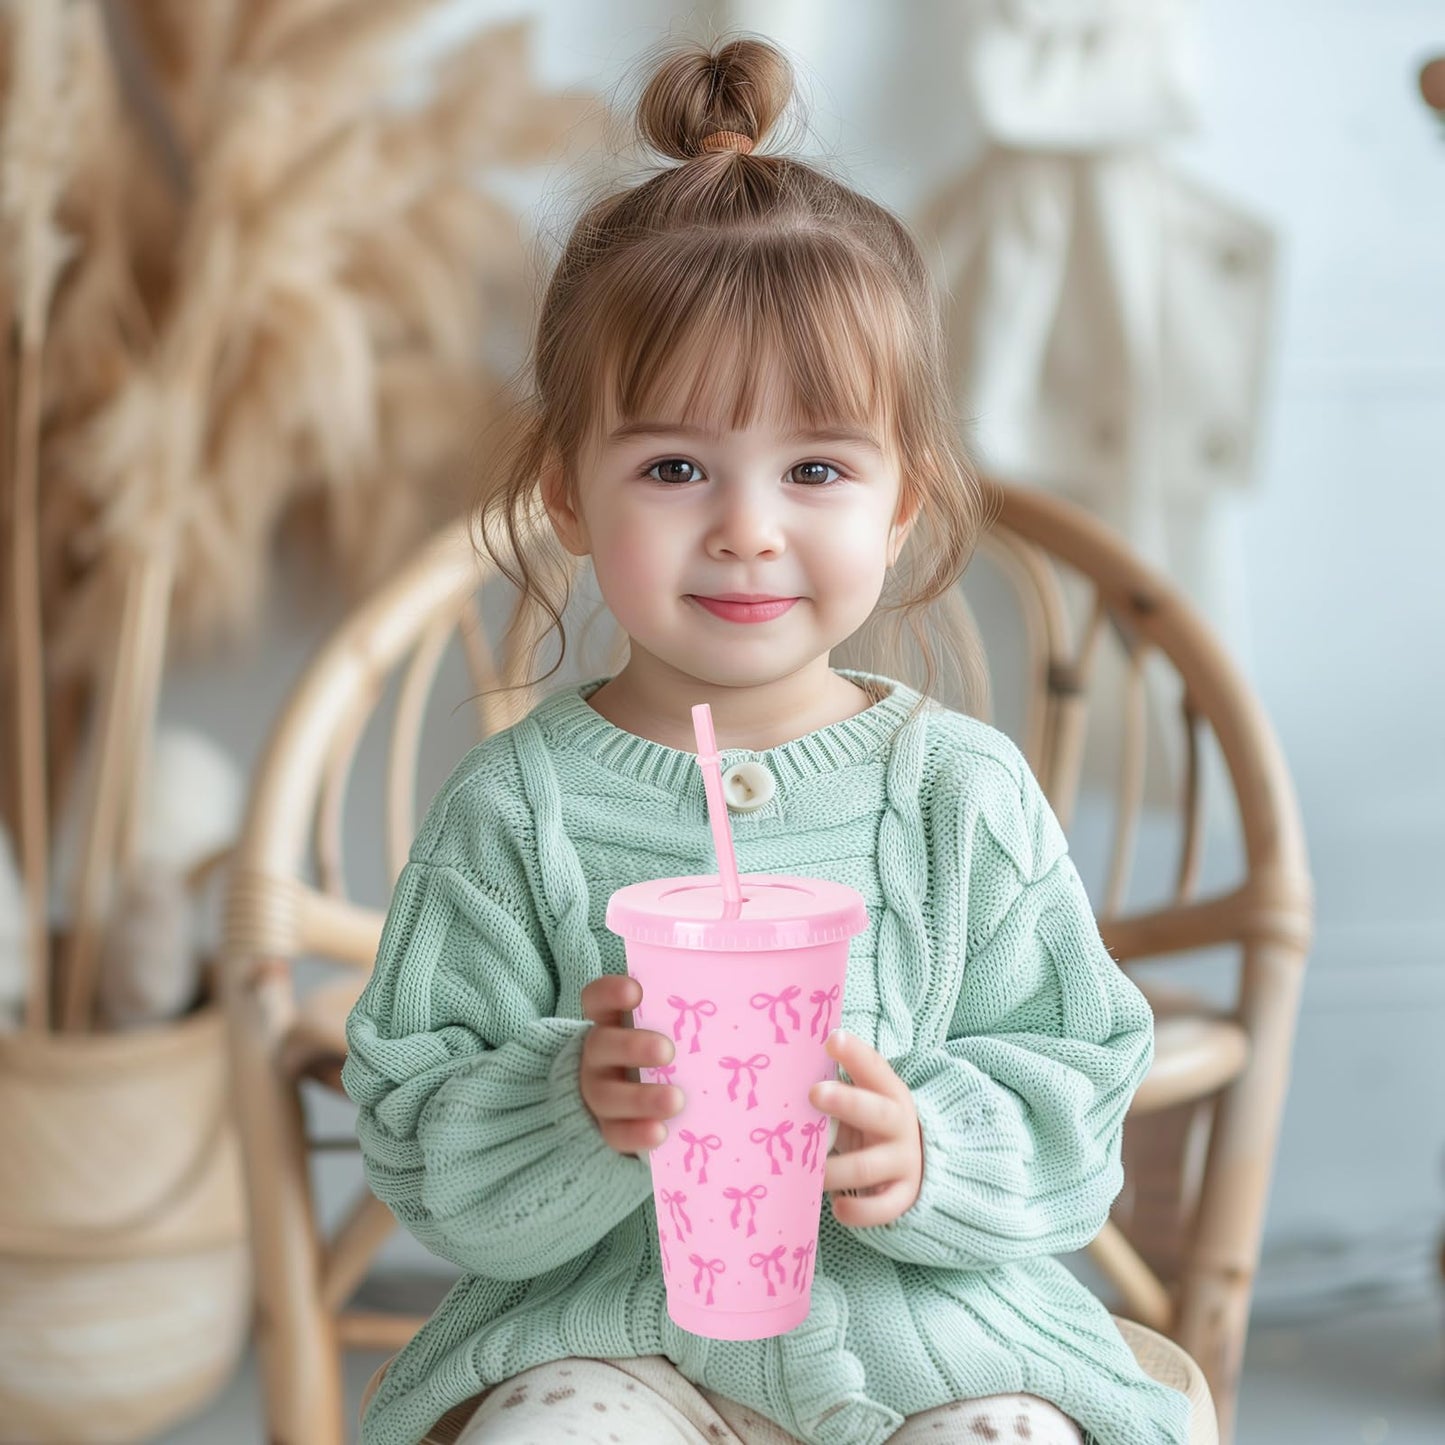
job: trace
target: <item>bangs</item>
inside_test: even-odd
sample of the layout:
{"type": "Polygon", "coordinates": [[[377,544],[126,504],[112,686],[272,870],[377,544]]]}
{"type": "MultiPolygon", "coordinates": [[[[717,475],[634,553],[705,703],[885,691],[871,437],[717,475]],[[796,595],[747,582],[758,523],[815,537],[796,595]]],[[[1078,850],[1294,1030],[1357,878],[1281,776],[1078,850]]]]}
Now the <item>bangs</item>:
{"type": "Polygon", "coordinates": [[[594,396],[606,398],[614,422],[665,421],[722,432],[774,421],[807,429],[847,426],[872,431],[886,451],[896,434],[896,403],[906,335],[901,298],[873,259],[844,244],[810,232],[764,238],[677,237],[677,244],[646,247],[646,274],[631,274],[625,254],[616,273],[594,396]]]}

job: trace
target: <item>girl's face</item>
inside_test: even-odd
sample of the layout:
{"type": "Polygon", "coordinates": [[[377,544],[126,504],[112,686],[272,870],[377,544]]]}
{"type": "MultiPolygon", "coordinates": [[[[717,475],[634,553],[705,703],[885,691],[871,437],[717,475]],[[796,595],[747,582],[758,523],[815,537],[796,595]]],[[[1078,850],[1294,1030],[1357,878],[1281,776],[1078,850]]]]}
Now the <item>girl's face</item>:
{"type": "Polygon", "coordinates": [[[628,671],[647,669],[654,699],[664,676],[698,701],[714,688],[764,688],[778,680],[828,682],[828,653],[860,627],[872,611],[912,522],[894,526],[901,485],[900,469],[881,434],[852,430],[811,434],[776,414],[745,429],[716,431],[660,415],[626,427],[605,415],[578,462],[579,509],[563,501],[554,480],[543,495],[559,538],[574,555],[591,555],[603,599],[632,641],[628,671]],[[735,593],[797,599],[781,616],[747,623],[716,615],[695,599],[735,593]]]}

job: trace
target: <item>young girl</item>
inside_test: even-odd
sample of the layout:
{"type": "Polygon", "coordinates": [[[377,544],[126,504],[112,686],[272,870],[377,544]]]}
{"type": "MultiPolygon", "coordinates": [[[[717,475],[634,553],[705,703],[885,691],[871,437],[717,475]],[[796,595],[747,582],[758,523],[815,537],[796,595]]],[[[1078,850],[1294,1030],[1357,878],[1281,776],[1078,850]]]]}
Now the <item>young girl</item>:
{"type": "MultiPolygon", "coordinates": [[[[1151,1010],[1105,949],[1059,826],[1020,752],[1002,733],[881,672],[829,667],[831,651],[866,623],[910,533],[927,562],[915,606],[949,592],[986,518],[947,399],[935,297],[915,242],[893,214],[802,162],[757,151],[792,92],[787,60],[765,41],[743,40],[667,56],[641,97],[641,134],[678,164],[590,208],[572,234],[545,295],[535,353],[536,399],[526,443],[481,513],[515,538],[537,493],[562,547],[592,560],[602,597],[631,642],[620,672],[547,695],[524,719],[472,748],[434,799],[395,889],[372,977],[350,1017],[345,1071],[370,1185],[409,1231],[464,1272],[434,1316],[391,1364],[363,1419],[364,1445],[410,1445],[433,1432],[473,1445],[580,1442],[910,1445],[947,1441],[1183,1445],[1189,1402],[1143,1373],[1100,1302],[1055,1258],[1096,1236],[1121,1188],[1121,1123],[1154,1052],[1151,1010]],[[844,1075],[811,1097],[834,1126],[809,1317],[787,1334],[744,1343],[704,1339],[667,1315],[648,1158],[684,1099],[665,1079],[676,1041],[628,1019],[642,999],[604,914],[612,891],[635,880],[716,871],[690,708],[705,700],[716,724],[739,870],[832,877],[865,895],[870,927],[853,939],[839,1031],[827,1045],[844,1075]]],[[[489,525],[487,548],[522,587],[544,596],[524,551],[504,556],[489,525]]]]}

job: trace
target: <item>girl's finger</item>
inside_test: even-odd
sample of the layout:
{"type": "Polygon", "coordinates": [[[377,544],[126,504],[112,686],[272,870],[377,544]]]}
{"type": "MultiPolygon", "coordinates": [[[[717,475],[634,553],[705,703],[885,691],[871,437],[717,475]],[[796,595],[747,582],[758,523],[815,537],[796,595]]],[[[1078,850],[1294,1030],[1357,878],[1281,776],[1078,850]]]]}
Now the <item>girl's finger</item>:
{"type": "Polygon", "coordinates": [[[669,1118],[681,1111],[685,1101],[682,1090],[676,1086],[647,1083],[639,1083],[610,1079],[601,1079],[594,1082],[590,1090],[589,1106],[598,1120],[628,1120],[669,1118]]]}
{"type": "Polygon", "coordinates": [[[898,1098],[907,1093],[907,1087],[887,1060],[864,1040],[855,1034],[834,1029],[827,1041],[827,1050],[846,1071],[853,1082],[892,1098],[898,1098]]]}
{"type": "Polygon", "coordinates": [[[590,981],[582,990],[579,998],[584,1018],[601,1025],[613,1027],[627,1027],[626,1015],[641,1002],[642,990],[636,980],[627,975],[604,974],[590,981]]]}
{"type": "Polygon", "coordinates": [[[593,1030],[584,1044],[584,1056],[591,1067],[649,1068],[670,1064],[675,1056],[675,1047],[666,1036],[651,1030],[600,1026],[593,1030]]]}
{"type": "Polygon", "coordinates": [[[640,1157],[664,1142],[668,1134],[668,1126],[662,1122],[633,1120],[629,1121],[602,1121],[599,1127],[605,1140],[616,1152],[640,1157]]]}
{"type": "Polygon", "coordinates": [[[829,1156],[825,1168],[824,1190],[830,1192],[869,1189],[894,1183],[907,1173],[907,1163],[896,1143],[891,1141],[866,1148],[829,1156]]]}
{"type": "Polygon", "coordinates": [[[834,1081],[826,1081],[814,1085],[809,1093],[810,1102],[822,1112],[869,1134],[898,1134],[902,1132],[903,1118],[898,1101],[865,1087],[834,1081]]]}
{"type": "Polygon", "coordinates": [[[905,1212],[904,1206],[912,1187],[908,1180],[897,1180],[875,1194],[867,1196],[850,1196],[834,1194],[831,1201],[832,1210],[839,1223],[854,1228],[889,1223],[905,1212]]]}

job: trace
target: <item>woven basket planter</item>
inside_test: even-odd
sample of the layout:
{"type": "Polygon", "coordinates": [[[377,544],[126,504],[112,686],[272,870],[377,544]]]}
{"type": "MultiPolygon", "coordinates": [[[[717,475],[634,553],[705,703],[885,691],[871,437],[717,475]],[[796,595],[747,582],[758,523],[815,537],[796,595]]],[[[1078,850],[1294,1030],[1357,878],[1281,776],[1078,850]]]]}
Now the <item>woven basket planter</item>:
{"type": "Polygon", "coordinates": [[[246,1344],[251,1310],[251,1278],[239,1142],[231,1114],[224,1016],[213,1001],[177,1022],[131,1033],[58,1035],[29,1032],[0,1036],[0,1442],[52,1445],[145,1440],[202,1407],[230,1377],[246,1344]]]}

